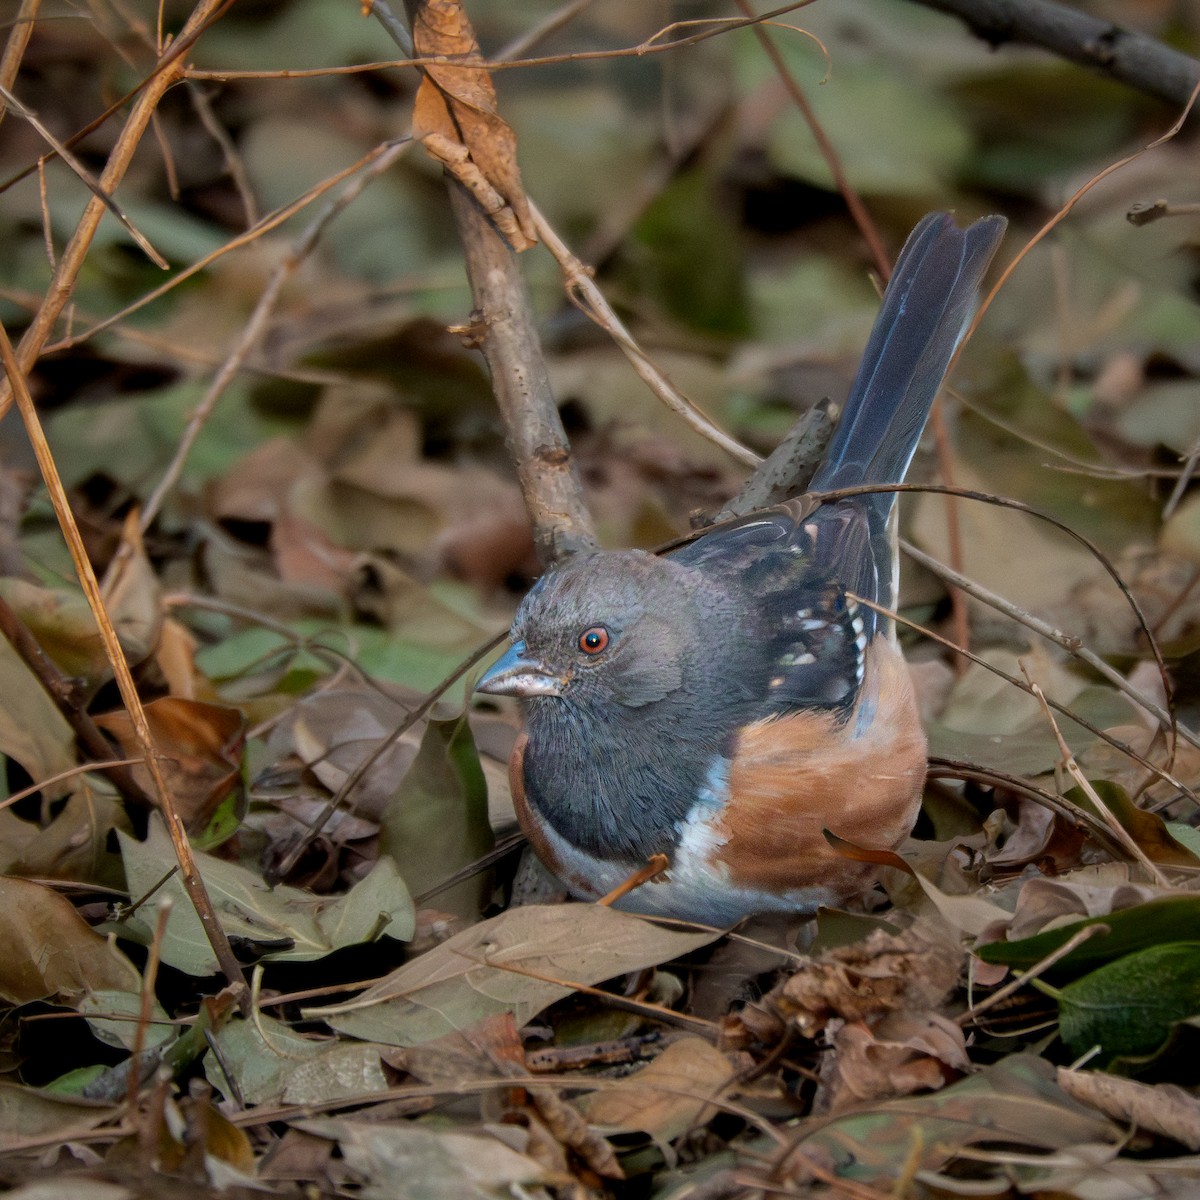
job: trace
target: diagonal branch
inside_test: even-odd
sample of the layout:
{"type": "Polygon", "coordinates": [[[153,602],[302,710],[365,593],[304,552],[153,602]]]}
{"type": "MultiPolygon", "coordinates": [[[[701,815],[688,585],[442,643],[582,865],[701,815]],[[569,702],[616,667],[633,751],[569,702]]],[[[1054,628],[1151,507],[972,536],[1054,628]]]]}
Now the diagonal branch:
{"type": "Polygon", "coordinates": [[[1144,34],[1052,0],[912,0],[920,5],[961,18],[970,30],[993,47],[1014,42],[1043,48],[1058,56],[1175,105],[1184,105],[1200,80],[1200,61],[1144,34]]]}

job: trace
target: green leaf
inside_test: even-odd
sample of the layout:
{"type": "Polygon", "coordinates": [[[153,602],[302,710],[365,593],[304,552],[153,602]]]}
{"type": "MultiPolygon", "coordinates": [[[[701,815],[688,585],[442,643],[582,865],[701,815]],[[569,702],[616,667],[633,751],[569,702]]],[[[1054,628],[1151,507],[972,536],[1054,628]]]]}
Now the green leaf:
{"type": "MultiPolygon", "coordinates": [[[[861,192],[922,197],[942,194],[964,166],[972,149],[972,137],[963,116],[930,88],[915,86],[886,63],[839,61],[828,80],[816,87],[822,69],[812,55],[801,76],[815,117],[837,150],[843,168],[852,185],[861,192]]],[[[831,171],[804,115],[791,108],[772,123],[767,147],[772,163],[786,173],[829,191],[836,190],[831,171]]]]}
{"type": "MultiPolygon", "coordinates": [[[[381,849],[393,858],[413,894],[421,895],[492,849],[493,838],[488,816],[486,784],[465,714],[451,721],[429,721],[416,758],[403,777],[385,813],[381,831],[381,849]]],[[[487,874],[483,874],[438,894],[433,902],[435,908],[474,918],[479,912],[487,884],[487,874]]]]}
{"type": "MultiPolygon", "coordinates": [[[[197,864],[225,932],[258,943],[285,938],[292,944],[286,949],[270,950],[262,956],[275,961],[309,961],[343,947],[375,939],[383,934],[402,940],[412,936],[416,919],[411,898],[391,859],[381,858],[369,874],[342,897],[317,896],[301,889],[285,886],[269,888],[260,875],[241,866],[197,852],[197,864]]],[[[170,896],[173,904],[162,945],[162,959],[171,966],[198,977],[215,973],[219,967],[199,918],[176,873],[158,890],[155,897],[170,896]]],[[[145,843],[121,834],[121,846],[130,892],[135,898],[149,893],[175,866],[175,856],[162,822],[154,819],[145,843]]],[[[121,936],[148,943],[153,918],[138,917],[112,928],[121,936]]]]}
{"type": "Polygon", "coordinates": [[[1002,964],[1021,969],[1028,969],[1054,951],[1085,927],[1097,924],[1109,926],[1108,935],[1095,936],[1079,946],[1051,969],[1051,976],[1074,975],[1158,944],[1189,940],[1200,927],[1200,895],[1171,895],[1116,912],[1067,924],[1014,942],[996,942],[977,947],[975,953],[986,962],[1002,964]]]}
{"type": "MultiPolygon", "coordinates": [[[[1200,866],[1200,860],[1193,851],[1174,837],[1161,816],[1138,807],[1121,786],[1109,780],[1100,779],[1089,782],[1095,792],[1150,860],[1159,864],[1194,870],[1200,866]]],[[[1101,815],[1084,789],[1077,787],[1066,792],[1066,798],[1097,817],[1101,815]]]]}
{"type": "Polygon", "coordinates": [[[1176,1023],[1200,1013],[1200,942],[1190,941],[1156,945],[1103,966],[1061,989],[1057,995],[1061,1036],[1071,1053],[1078,1055],[1099,1044],[1106,1062],[1117,1056],[1141,1056],[1151,1054],[1165,1042],[1176,1023]]]}
{"type": "Polygon", "coordinates": [[[207,1056],[204,1067],[209,1081],[228,1095],[231,1091],[225,1070],[233,1077],[243,1100],[248,1104],[318,1104],[387,1089],[378,1045],[306,1038],[295,1034],[282,1022],[260,1014],[253,1022],[234,1019],[214,1034],[220,1056],[207,1056]]]}

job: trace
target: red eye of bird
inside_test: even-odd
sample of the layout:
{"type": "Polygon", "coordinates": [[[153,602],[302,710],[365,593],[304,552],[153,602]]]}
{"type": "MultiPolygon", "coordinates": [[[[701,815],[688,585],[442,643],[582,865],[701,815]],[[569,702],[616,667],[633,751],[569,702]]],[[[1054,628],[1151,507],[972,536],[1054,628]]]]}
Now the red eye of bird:
{"type": "Polygon", "coordinates": [[[590,655],[595,655],[600,653],[608,646],[610,639],[608,631],[602,626],[595,626],[584,631],[580,636],[578,642],[579,649],[590,655]]]}

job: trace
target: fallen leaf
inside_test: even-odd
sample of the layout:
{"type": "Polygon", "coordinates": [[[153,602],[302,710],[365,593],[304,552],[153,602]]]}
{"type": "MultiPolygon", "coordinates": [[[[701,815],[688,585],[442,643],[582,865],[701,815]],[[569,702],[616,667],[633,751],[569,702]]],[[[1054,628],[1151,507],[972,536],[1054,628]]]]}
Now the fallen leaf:
{"type": "Polygon", "coordinates": [[[668,961],[717,939],[719,932],[680,932],[610,908],[580,904],[519,907],[473,926],[397,970],[348,1004],[305,1010],[306,1019],[322,1020],[349,1036],[401,1046],[415,1045],[470,1026],[487,1015],[511,1010],[519,1027],[529,1022],[538,1012],[574,991],[576,985],[589,985],[668,961]]]}
{"type": "Polygon", "coordinates": [[[210,1083],[228,1096],[239,1094],[247,1104],[324,1104],[346,1098],[385,1090],[389,1085],[381,1064],[380,1047],[367,1043],[304,1037],[292,1032],[285,1023],[261,1014],[253,1021],[236,1019],[225,1024],[214,1035],[219,1054],[205,1057],[205,1071],[210,1083]],[[238,1091],[234,1093],[225,1074],[227,1070],[238,1091]]]}
{"type": "Polygon", "coordinates": [[[839,1112],[860,1104],[925,1091],[937,1091],[951,1079],[966,1073],[971,1067],[962,1030],[955,1022],[936,1012],[921,1013],[899,1012],[886,1015],[877,1022],[852,1021],[839,1028],[833,1038],[833,1053],[825,1056],[826,1069],[822,1071],[823,1102],[816,1106],[817,1111],[839,1112]]]}
{"type": "Polygon", "coordinates": [[[640,1131],[661,1142],[669,1142],[695,1126],[704,1124],[718,1112],[711,1102],[721,1097],[736,1077],[736,1071],[726,1056],[705,1040],[697,1037],[686,1037],[671,1043],[658,1057],[635,1073],[620,1080],[612,1087],[594,1093],[581,1104],[591,1123],[611,1130],[640,1131]]]}
{"type": "MultiPolygon", "coordinates": [[[[33,781],[38,781],[70,771],[77,763],[73,731],[49,694],[22,660],[7,638],[0,638],[0,692],[4,697],[4,704],[0,708],[0,752],[19,763],[33,781]]],[[[52,797],[68,789],[68,783],[47,786],[47,794],[52,797]]]]}
{"type": "Polygon", "coordinates": [[[362,1182],[358,1194],[366,1200],[432,1200],[436,1197],[453,1197],[457,1200],[495,1200],[521,1194],[524,1187],[553,1181],[544,1167],[486,1132],[463,1132],[407,1122],[386,1124],[327,1118],[297,1122],[297,1128],[337,1142],[349,1167],[362,1182]]]}
{"type": "MultiPolygon", "coordinates": [[[[73,1135],[78,1136],[110,1120],[115,1110],[108,1106],[86,1105],[50,1096],[30,1087],[0,1081],[0,1149],[6,1150],[20,1146],[27,1141],[55,1138],[69,1143],[73,1135]]],[[[65,1200],[75,1200],[79,1195],[78,1184],[71,1184],[63,1194],[65,1200]]],[[[105,1193],[93,1190],[89,1184],[88,1195],[93,1200],[109,1200],[105,1193]]]]}
{"type": "Polygon", "coordinates": [[[805,1158],[814,1155],[828,1170],[871,1187],[901,1178],[911,1178],[914,1170],[938,1170],[967,1146],[1000,1142],[1015,1149],[1056,1150],[1091,1143],[1115,1143],[1123,1134],[1106,1119],[1068,1098],[1057,1085],[1052,1065],[1030,1054],[1014,1053],[962,1080],[928,1096],[914,1096],[877,1103],[833,1120],[823,1117],[802,1122],[792,1135],[793,1150],[781,1176],[790,1179],[805,1179],[805,1158]]]}
{"type": "MultiPolygon", "coordinates": [[[[1037,934],[1009,942],[993,941],[976,947],[975,953],[986,962],[1002,964],[1020,969],[1029,969],[1086,927],[1098,923],[1108,927],[1109,933],[1087,939],[1050,969],[1050,975],[1076,975],[1132,953],[1163,943],[1188,940],[1200,926],[1200,895],[1167,895],[1138,904],[1139,890],[1130,889],[1133,906],[1116,911],[1104,910],[1088,919],[1060,924],[1037,934]]],[[[1032,880],[1025,884],[1026,889],[1036,884],[1039,893],[1056,882],[1032,880]]],[[[1121,892],[1107,889],[1107,901],[1114,904],[1121,892]]]]}
{"type": "Polygon", "coordinates": [[[70,1003],[90,991],[109,989],[126,992],[137,988],[140,977],[126,957],[86,924],[67,899],[47,887],[15,877],[0,877],[0,945],[5,949],[0,959],[0,998],[13,1007],[52,997],[70,1003]]]}
{"type": "MultiPolygon", "coordinates": [[[[239,817],[244,814],[245,804],[242,791],[241,768],[246,723],[239,709],[167,695],[144,705],[146,718],[175,807],[193,837],[203,834],[219,806],[234,792],[239,817]]],[[[122,709],[98,716],[95,723],[115,737],[127,758],[142,757],[142,748],[128,713],[122,709]]],[[[145,765],[139,762],[130,769],[148,795],[154,796],[154,783],[145,765]]]]}
{"type": "Polygon", "coordinates": [[[1100,1072],[1075,1070],[1059,1067],[1056,1080],[1067,1095],[1100,1111],[1111,1118],[1175,1140],[1194,1152],[1200,1151],[1200,1100],[1173,1084],[1150,1085],[1100,1072]]]}
{"type": "Polygon", "coordinates": [[[1111,961],[1052,993],[1058,1002],[1060,1035],[1075,1057],[1096,1046],[1101,1048],[1101,1061],[1152,1055],[1165,1043],[1176,1023],[1200,1014],[1200,941],[1158,944],[1111,961]]]}
{"type": "MultiPolygon", "coordinates": [[[[197,864],[227,935],[245,940],[267,959],[308,962],[345,946],[370,941],[384,934],[403,940],[411,936],[415,922],[412,900],[390,859],[380,859],[370,873],[342,897],[324,897],[286,886],[268,887],[259,873],[203,853],[196,853],[197,864]]],[[[170,874],[155,896],[169,895],[174,900],[162,943],[162,961],[193,976],[215,974],[219,968],[204,929],[174,870],[176,861],[168,836],[157,816],[151,823],[145,843],[121,834],[121,847],[132,896],[144,896],[170,874]]],[[[115,933],[149,944],[153,915],[148,924],[136,917],[114,928],[115,933]]]]}

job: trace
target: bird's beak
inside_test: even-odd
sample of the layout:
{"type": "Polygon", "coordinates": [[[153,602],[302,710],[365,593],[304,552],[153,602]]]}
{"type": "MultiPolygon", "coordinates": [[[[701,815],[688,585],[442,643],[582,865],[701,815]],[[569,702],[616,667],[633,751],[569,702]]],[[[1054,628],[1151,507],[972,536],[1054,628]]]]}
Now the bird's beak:
{"type": "Polygon", "coordinates": [[[524,641],[516,641],[510,648],[482,677],[476,687],[477,691],[495,695],[508,695],[526,698],[536,696],[561,696],[566,680],[553,672],[544,664],[535,658],[528,655],[524,641]]]}

